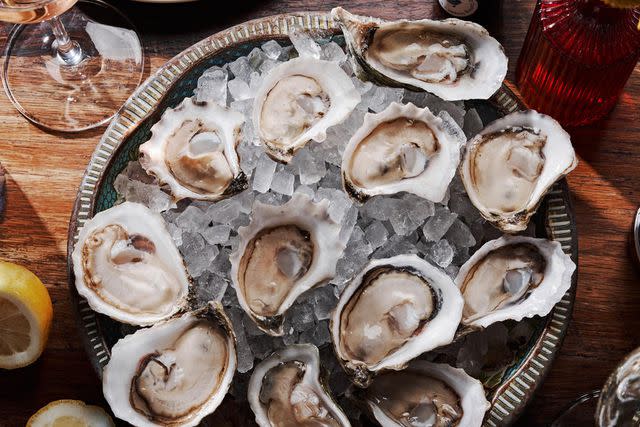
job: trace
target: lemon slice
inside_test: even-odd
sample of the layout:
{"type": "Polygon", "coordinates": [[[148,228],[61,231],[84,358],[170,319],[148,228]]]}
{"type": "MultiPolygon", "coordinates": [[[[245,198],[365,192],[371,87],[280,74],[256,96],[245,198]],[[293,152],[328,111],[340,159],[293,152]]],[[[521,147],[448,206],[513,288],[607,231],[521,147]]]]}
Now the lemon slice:
{"type": "Polygon", "coordinates": [[[35,275],[25,268],[9,262],[0,261],[0,368],[13,369],[22,367],[32,363],[39,357],[45,347],[52,319],[52,304],[48,293],[44,285],[35,275]]]}
{"type": "Polygon", "coordinates": [[[26,427],[116,427],[110,416],[101,408],[96,406],[88,405],[81,401],[75,400],[58,400],[50,403],[41,409],[28,420],[26,427]]]}

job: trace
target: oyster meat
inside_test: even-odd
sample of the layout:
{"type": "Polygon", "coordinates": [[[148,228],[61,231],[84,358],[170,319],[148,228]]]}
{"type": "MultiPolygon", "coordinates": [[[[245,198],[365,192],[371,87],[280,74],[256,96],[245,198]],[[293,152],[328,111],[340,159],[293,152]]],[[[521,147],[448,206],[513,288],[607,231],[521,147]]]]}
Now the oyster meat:
{"type": "Polygon", "coordinates": [[[325,199],[316,203],[306,195],[295,193],[288,203],[278,206],[263,204],[258,202],[254,203],[250,225],[239,228],[240,243],[238,249],[230,256],[231,266],[231,278],[241,306],[256,323],[260,329],[272,335],[282,335],[283,315],[299,295],[312,288],[328,281],[334,276],[337,262],[341,256],[346,245],[339,237],[341,226],[331,218],[328,211],[329,201],[325,199]]]}
{"type": "Polygon", "coordinates": [[[269,156],[278,161],[288,163],[296,152],[312,140],[320,142],[325,141],[327,129],[343,121],[361,100],[360,95],[350,79],[337,63],[306,57],[299,57],[283,63],[272,70],[265,78],[255,97],[253,109],[253,122],[257,133],[269,156]]]}
{"type": "Polygon", "coordinates": [[[185,307],[190,281],[182,258],[165,226],[163,218],[139,203],[125,202],[97,214],[82,226],[72,254],[76,288],[94,310],[121,322],[137,325],[149,325],[171,316],[185,307]]]}
{"type": "Polygon", "coordinates": [[[446,274],[426,261],[415,255],[400,255],[385,259],[372,260],[345,288],[332,315],[330,327],[334,348],[339,360],[356,385],[366,388],[373,374],[383,370],[404,368],[408,362],[423,353],[451,342],[461,320],[463,301],[459,290],[446,274]]]}
{"type": "Polygon", "coordinates": [[[343,411],[332,399],[326,387],[320,380],[320,366],[318,349],[309,343],[289,346],[275,353],[256,366],[250,380],[248,390],[248,400],[255,415],[256,423],[261,427],[284,427],[305,426],[328,427],[349,427],[350,423],[343,411]]]}
{"type": "Polygon", "coordinates": [[[386,372],[375,378],[367,389],[354,390],[354,397],[364,404],[365,408],[376,421],[383,427],[445,426],[470,427],[478,427],[482,425],[485,413],[490,406],[485,397],[484,388],[480,382],[466,374],[462,369],[454,368],[448,365],[417,360],[410,363],[404,371],[386,372]]]}
{"type": "Polygon", "coordinates": [[[207,415],[215,411],[228,391],[236,368],[236,357],[235,338],[232,327],[221,306],[212,304],[201,309],[138,331],[121,339],[113,346],[110,360],[103,370],[103,393],[115,416],[136,426],[195,426],[207,415]]]}
{"type": "Polygon", "coordinates": [[[511,233],[524,230],[545,195],[554,183],[574,169],[578,162],[568,134],[557,121],[548,116],[530,110],[512,113],[491,123],[467,143],[467,149],[460,167],[460,175],[470,199],[484,217],[502,231],[511,233]]]}
{"type": "Polygon", "coordinates": [[[243,114],[210,102],[198,102],[193,98],[186,98],[176,107],[166,109],[160,120],[151,128],[152,136],[149,140],[140,146],[140,163],[147,172],[157,178],[160,183],[168,186],[175,200],[186,198],[215,201],[243,190],[247,187],[247,178],[240,168],[239,158],[236,148],[240,140],[241,127],[244,122],[243,114]]]}
{"type": "Polygon", "coordinates": [[[522,236],[506,236],[487,242],[462,266],[455,281],[461,292],[464,299],[462,324],[472,327],[486,327],[496,322],[511,320],[519,321],[526,317],[541,316],[547,315],[558,301],[559,302],[570,287],[573,273],[577,266],[562,250],[559,242],[522,236]]]}
{"type": "Polygon", "coordinates": [[[349,50],[356,63],[366,72],[366,76],[389,86],[399,86],[427,91],[445,100],[488,99],[500,88],[507,71],[507,58],[501,45],[481,26],[472,22],[457,19],[405,21],[389,21],[354,15],[339,7],[332,10],[332,17],[341,27],[349,50]]]}
{"type": "Polygon", "coordinates": [[[406,191],[439,203],[444,197],[460,161],[460,141],[445,130],[441,119],[433,115],[428,108],[419,108],[412,104],[401,104],[393,102],[383,111],[377,114],[366,114],[362,125],[351,138],[343,154],[342,165],[342,174],[344,190],[355,199],[362,201],[374,195],[389,194],[406,191]]]}

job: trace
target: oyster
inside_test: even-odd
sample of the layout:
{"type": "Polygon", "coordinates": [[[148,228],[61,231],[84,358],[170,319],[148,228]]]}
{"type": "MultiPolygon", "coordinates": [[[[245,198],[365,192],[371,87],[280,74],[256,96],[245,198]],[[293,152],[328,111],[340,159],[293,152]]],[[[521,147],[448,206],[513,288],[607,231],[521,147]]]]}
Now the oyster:
{"type": "Polygon", "coordinates": [[[365,408],[382,427],[436,426],[481,427],[485,413],[490,406],[485,397],[484,388],[480,382],[466,374],[463,370],[444,364],[433,363],[421,360],[417,360],[410,363],[406,370],[383,373],[374,379],[368,388],[353,391],[353,396],[364,404],[365,408]]]}
{"type": "Polygon", "coordinates": [[[289,346],[275,353],[255,367],[248,386],[248,400],[256,418],[256,423],[261,427],[280,427],[308,425],[323,427],[349,427],[350,423],[343,411],[332,399],[326,387],[320,382],[320,366],[318,349],[309,343],[289,346]]]}
{"type": "Polygon", "coordinates": [[[315,204],[307,195],[295,193],[288,203],[278,206],[267,205],[258,202],[254,203],[251,222],[248,226],[239,228],[240,243],[238,249],[230,256],[232,281],[241,306],[261,329],[271,335],[282,335],[283,314],[302,293],[329,280],[334,276],[337,261],[341,256],[346,245],[339,237],[341,225],[332,220],[328,212],[329,201],[325,199],[315,204]]]}
{"type": "Polygon", "coordinates": [[[165,110],[161,118],[151,129],[152,137],[139,148],[141,166],[150,174],[155,176],[160,183],[168,186],[175,200],[186,198],[214,201],[234,194],[245,189],[247,185],[247,178],[240,168],[240,163],[236,148],[240,140],[241,127],[244,122],[243,114],[210,102],[198,102],[193,98],[185,98],[176,108],[165,110]]]}
{"type": "Polygon", "coordinates": [[[461,178],[471,201],[485,218],[502,231],[511,233],[526,229],[530,217],[535,213],[543,197],[555,182],[567,174],[577,166],[577,160],[568,133],[551,117],[530,110],[512,113],[491,123],[469,142],[460,169],[461,178]]]}
{"type": "Polygon", "coordinates": [[[519,321],[526,317],[541,316],[547,315],[556,303],[560,301],[571,285],[572,276],[576,266],[569,256],[563,252],[558,242],[522,236],[506,236],[487,242],[461,267],[455,281],[461,292],[464,299],[464,307],[462,317],[462,324],[473,327],[486,327],[496,322],[507,320],[519,321]]]}
{"type": "Polygon", "coordinates": [[[348,284],[341,295],[331,318],[330,327],[335,352],[347,372],[358,386],[366,387],[374,373],[389,369],[402,370],[409,361],[421,354],[452,341],[462,315],[463,301],[459,290],[446,274],[426,261],[415,255],[399,255],[392,258],[373,260],[348,284]]]}
{"type": "Polygon", "coordinates": [[[366,114],[362,125],[351,138],[344,151],[341,168],[344,190],[357,200],[362,201],[371,196],[406,191],[436,202],[441,202],[460,162],[460,141],[444,129],[441,119],[433,115],[428,108],[421,109],[411,104],[402,105],[394,102],[383,111],[377,114],[366,114]]]}
{"type": "Polygon", "coordinates": [[[507,58],[501,45],[480,25],[465,20],[449,19],[440,21],[426,20],[410,21],[404,20],[390,21],[354,15],[339,7],[332,10],[332,17],[341,27],[349,50],[353,58],[371,78],[387,86],[399,86],[427,91],[445,100],[486,99],[493,95],[500,87],[507,71],[507,58]]]}
{"type": "Polygon", "coordinates": [[[235,337],[229,320],[219,304],[212,302],[209,306],[157,324],[150,328],[140,330],[119,340],[113,347],[110,361],[103,369],[103,393],[115,416],[136,426],[195,426],[207,415],[215,411],[228,391],[236,369],[236,350],[235,337]]]}
{"type": "Polygon", "coordinates": [[[320,143],[326,139],[326,129],[343,121],[360,101],[360,94],[344,71],[335,63],[307,57],[299,57],[283,63],[272,70],[264,80],[255,97],[253,109],[253,122],[257,133],[269,156],[278,161],[288,163],[296,152],[312,139],[320,143]]]}
{"type": "Polygon", "coordinates": [[[76,288],[94,310],[121,322],[137,325],[148,325],[169,317],[185,307],[190,283],[183,260],[164,224],[163,218],[139,203],[125,202],[97,214],[82,226],[72,254],[76,288]]]}

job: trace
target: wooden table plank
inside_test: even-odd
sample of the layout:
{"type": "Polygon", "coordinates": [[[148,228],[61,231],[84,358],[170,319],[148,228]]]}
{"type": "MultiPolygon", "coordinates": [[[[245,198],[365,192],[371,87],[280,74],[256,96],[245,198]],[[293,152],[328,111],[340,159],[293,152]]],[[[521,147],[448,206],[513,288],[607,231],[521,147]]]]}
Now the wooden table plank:
{"type": "MultiPolygon", "coordinates": [[[[629,261],[627,241],[633,215],[640,202],[640,67],[637,67],[626,88],[620,103],[608,118],[594,125],[572,131],[573,141],[582,161],[569,179],[574,198],[580,242],[580,276],[575,310],[567,338],[549,376],[518,425],[533,426],[546,424],[562,408],[579,395],[601,386],[609,373],[625,354],[640,344],[640,286],[638,273],[629,261]]],[[[48,346],[40,360],[32,366],[18,371],[0,372],[0,426],[20,426],[36,410],[51,400],[73,398],[104,406],[101,389],[84,353],[67,290],[66,263],[66,237],[69,215],[82,174],[103,129],[70,136],[47,133],[27,123],[14,109],[4,96],[0,96],[0,160],[8,171],[8,207],[5,220],[0,225],[0,258],[27,265],[46,283],[54,303],[54,323],[48,346]]],[[[390,18],[432,16],[435,1],[400,0],[385,2],[359,0],[346,2],[299,0],[229,2],[230,12],[221,13],[208,1],[170,8],[112,0],[129,14],[141,31],[151,70],[201,38],[247,19],[291,11],[328,8],[341,4],[355,12],[390,18]]],[[[501,38],[510,60],[511,79],[534,4],[532,0],[506,0],[501,38]]],[[[6,39],[7,25],[2,30],[2,40],[6,39]]]]}

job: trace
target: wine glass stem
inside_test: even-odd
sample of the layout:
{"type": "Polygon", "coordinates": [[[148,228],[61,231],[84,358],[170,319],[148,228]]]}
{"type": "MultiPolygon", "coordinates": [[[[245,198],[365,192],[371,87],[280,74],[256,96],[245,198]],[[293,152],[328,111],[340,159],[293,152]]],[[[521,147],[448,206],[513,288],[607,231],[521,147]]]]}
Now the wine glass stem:
{"type": "Polygon", "coordinates": [[[55,37],[54,46],[57,58],[66,65],[71,66],[79,64],[83,58],[83,53],[80,45],[72,40],[67,32],[58,16],[56,16],[49,20],[48,22],[51,27],[55,37]]]}

